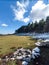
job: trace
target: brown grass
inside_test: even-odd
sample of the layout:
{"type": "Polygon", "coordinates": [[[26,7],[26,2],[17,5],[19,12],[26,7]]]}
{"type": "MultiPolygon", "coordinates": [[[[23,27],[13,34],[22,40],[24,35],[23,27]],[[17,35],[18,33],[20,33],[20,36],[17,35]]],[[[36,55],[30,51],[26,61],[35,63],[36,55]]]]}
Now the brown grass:
{"type": "Polygon", "coordinates": [[[34,46],[35,40],[32,40],[31,37],[27,36],[20,36],[10,35],[8,36],[0,36],[0,55],[9,53],[15,51],[13,50],[17,50],[15,49],[19,47],[27,48],[31,47],[34,48],[35,44],[34,46]]]}

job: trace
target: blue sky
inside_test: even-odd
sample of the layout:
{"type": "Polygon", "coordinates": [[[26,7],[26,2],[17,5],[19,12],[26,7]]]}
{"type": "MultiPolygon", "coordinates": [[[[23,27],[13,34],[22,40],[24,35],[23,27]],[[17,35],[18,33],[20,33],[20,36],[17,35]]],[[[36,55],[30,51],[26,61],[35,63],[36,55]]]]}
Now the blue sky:
{"type": "Polygon", "coordinates": [[[26,25],[30,22],[35,22],[37,20],[38,21],[43,18],[44,18],[44,21],[48,15],[49,17],[49,0],[0,0],[0,34],[7,34],[11,33],[9,34],[14,33],[14,31],[23,25],[26,25]]]}

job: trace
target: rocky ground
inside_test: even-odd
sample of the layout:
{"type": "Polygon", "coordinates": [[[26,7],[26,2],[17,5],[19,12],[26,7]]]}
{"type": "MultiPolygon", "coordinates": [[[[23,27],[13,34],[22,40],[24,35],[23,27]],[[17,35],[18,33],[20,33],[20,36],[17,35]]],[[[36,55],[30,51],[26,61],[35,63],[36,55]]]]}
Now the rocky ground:
{"type": "Polygon", "coordinates": [[[37,54],[39,53],[39,50],[37,49],[37,47],[32,50],[29,49],[23,49],[22,47],[21,49],[17,49],[17,51],[14,52],[13,54],[8,57],[8,56],[4,57],[2,59],[0,58],[0,65],[12,65],[13,64],[13,65],[49,65],[49,47],[46,47],[46,46],[45,47],[39,47],[40,50],[40,55],[37,54]],[[34,50],[36,53],[33,53],[34,50]],[[33,53],[33,57],[31,53],[33,53]],[[38,50],[37,52],[36,50],[38,50]],[[9,64],[8,64],[9,61],[9,64]],[[36,49],[36,50],[35,50],[36,49]],[[14,54],[14,55],[13,55],[14,54]],[[2,61],[1,60],[2,60],[2,61]],[[14,64],[13,63],[14,63],[14,64]]]}

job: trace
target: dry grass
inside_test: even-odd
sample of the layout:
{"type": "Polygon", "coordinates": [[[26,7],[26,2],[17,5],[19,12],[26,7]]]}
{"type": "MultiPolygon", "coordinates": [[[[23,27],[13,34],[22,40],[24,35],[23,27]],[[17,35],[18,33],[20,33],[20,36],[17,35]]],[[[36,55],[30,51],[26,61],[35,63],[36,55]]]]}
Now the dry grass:
{"type": "Polygon", "coordinates": [[[26,48],[30,47],[34,48],[35,44],[34,46],[35,40],[31,40],[31,37],[27,36],[20,36],[10,35],[8,36],[0,36],[0,56],[1,54],[5,54],[15,51],[13,49],[20,47],[26,48]]]}

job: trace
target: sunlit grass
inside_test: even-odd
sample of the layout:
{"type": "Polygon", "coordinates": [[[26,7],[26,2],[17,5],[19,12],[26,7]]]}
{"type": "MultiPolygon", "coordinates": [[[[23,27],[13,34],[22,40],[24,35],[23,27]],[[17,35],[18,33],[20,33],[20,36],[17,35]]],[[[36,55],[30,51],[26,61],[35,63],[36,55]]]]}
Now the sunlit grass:
{"type": "Polygon", "coordinates": [[[14,35],[10,35],[8,36],[0,36],[0,54],[6,54],[14,51],[14,49],[18,48],[19,47],[28,48],[32,47],[33,49],[35,45],[34,46],[35,40],[32,40],[31,37],[27,36],[18,36],[14,35]],[[11,48],[15,48],[13,49],[11,48]]]}

